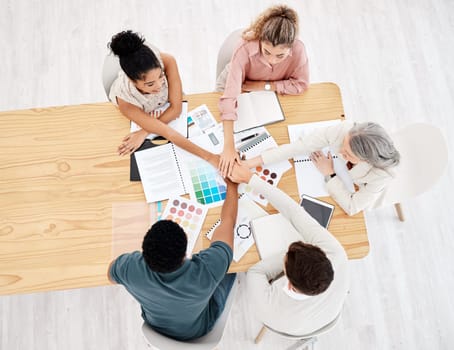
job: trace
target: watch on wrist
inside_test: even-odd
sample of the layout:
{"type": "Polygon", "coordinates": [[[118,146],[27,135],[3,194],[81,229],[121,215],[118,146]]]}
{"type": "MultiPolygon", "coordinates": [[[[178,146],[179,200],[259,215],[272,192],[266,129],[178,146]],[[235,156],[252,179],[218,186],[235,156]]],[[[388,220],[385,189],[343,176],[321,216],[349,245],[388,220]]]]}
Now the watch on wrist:
{"type": "Polygon", "coordinates": [[[270,91],[271,89],[271,85],[269,81],[266,81],[264,87],[264,88],[266,91],[270,91]]]}
{"type": "Polygon", "coordinates": [[[325,182],[327,182],[331,179],[336,176],[336,173],[331,173],[333,174],[326,175],[324,178],[325,182]]]}

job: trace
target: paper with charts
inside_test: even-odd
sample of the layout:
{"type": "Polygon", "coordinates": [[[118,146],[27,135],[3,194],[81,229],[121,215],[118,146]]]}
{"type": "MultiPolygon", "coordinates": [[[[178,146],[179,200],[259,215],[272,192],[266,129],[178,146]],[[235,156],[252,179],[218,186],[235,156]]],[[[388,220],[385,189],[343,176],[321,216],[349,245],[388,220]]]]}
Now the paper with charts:
{"type": "MultiPolygon", "coordinates": [[[[300,155],[295,157],[294,156],[294,161],[298,192],[300,197],[304,194],[314,197],[330,196],[326,189],[324,177],[313,164],[308,155],[300,155]]],[[[304,141],[304,136],[309,134],[318,128],[322,128],[338,124],[342,121],[339,120],[332,120],[328,121],[316,122],[293,125],[288,125],[289,138],[291,143],[297,141],[301,136],[304,141]]],[[[335,154],[328,146],[322,149],[325,156],[330,150],[333,157],[334,171],[335,169],[336,174],[344,183],[349,191],[353,193],[354,189],[353,183],[348,173],[348,170],[344,161],[335,154]]]]}
{"type": "MultiPolygon", "coordinates": [[[[250,225],[251,220],[268,215],[266,211],[252,201],[249,197],[242,195],[238,202],[238,211],[236,223],[234,229],[234,241],[233,258],[235,262],[239,261],[254,243],[254,239],[252,233],[250,225]]],[[[220,221],[219,219],[206,234],[207,238],[211,240],[215,229],[220,225],[220,221]]]]}

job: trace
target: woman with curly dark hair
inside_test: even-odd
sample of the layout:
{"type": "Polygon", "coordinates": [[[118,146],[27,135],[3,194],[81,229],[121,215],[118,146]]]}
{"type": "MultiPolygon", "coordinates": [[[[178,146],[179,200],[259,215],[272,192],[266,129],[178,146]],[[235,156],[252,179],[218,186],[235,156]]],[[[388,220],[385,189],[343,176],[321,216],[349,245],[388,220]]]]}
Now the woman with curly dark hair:
{"type": "Polygon", "coordinates": [[[123,140],[118,149],[120,155],[132,153],[141,145],[149,133],[159,135],[164,137],[178,146],[210,162],[215,165],[216,156],[192,143],[167,124],[181,115],[182,97],[182,86],[176,61],[171,55],[161,52],[153,46],[145,43],[145,39],[138,34],[128,30],[119,33],[113,36],[109,46],[113,53],[119,57],[121,69],[116,79],[110,88],[109,97],[112,102],[119,107],[122,114],[142,128],[127,135],[123,140]]]}

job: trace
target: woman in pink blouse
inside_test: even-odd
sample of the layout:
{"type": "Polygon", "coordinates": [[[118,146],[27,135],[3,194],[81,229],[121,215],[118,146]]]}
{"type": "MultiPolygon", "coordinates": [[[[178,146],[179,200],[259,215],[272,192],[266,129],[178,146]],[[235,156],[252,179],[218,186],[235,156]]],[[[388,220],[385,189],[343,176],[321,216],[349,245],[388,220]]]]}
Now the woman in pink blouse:
{"type": "Polygon", "coordinates": [[[217,89],[224,92],[219,104],[224,130],[224,149],[220,158],[219,169],[224,176],[231,174],[234,163],[240,161],[234,145],[233,130],[233,124],[236,119],[237,97],[242,91],[270,90],[282,94],[300,94],[306,90],[309,84],[309,75],[308,60],[303,42],[298,39],[298,17],[296,11],[284,5],[277,5],[268,9],[259,16],[252,25],[243,32],[242,38],[234,52],[231,61],[217,79],[217,89]]]}

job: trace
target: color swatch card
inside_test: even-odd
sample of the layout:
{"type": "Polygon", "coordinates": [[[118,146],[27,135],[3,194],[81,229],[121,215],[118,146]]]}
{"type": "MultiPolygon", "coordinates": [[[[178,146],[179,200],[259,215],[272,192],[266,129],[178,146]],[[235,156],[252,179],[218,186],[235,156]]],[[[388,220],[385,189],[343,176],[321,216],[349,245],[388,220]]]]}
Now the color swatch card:
{"type": "MultiPolygon", "coordinates": [[[[297,184],[300,197],[304,194],[314,197],[330,196],[326,189],[324,177],[311,161],[308,154],[301,154],[301,155],[294,157],[294,161],[297,184]]],[[[304,141],[304,136],[308,135],[317,129],[332,126],[340,123],[340,120],[331,120],[329,121],[315,122],[288,126],[288,130],[290,142],[295,142],[301,137],[304,141]]],[[[337,175],[344,183],[349,191],[353,194],[354,190],[353,183],[347,169],[345,162],[332,151],[334,169],[337,175]]],[[[326,147],[321,150],[326,155],[330,147],[326,147]]]]}
{"type": "MultiPolygon", "coordinates": [[[[247,160],[259,155],[266,150],[277,147],[277,144],[272,136],[267,132],[260,134],[244,144],[239,148],[240,154],[246,156],[247,160]]],[[[257,173],[259,177],[273,186],[277,186],[283,174],[291,168],[291,164],[286,160],[282,161],[256,167],[253,171],[257,173]]],[[[268,201],[262,194],[258,193],[247,184],[241,184],[239,187],[239,193],[246,193],[251,198],[260,204],[267,206],[268,201]]]]}
{"type": "MultiPolygon", "coordinates": [[[[201,204],[207,205],[209,208],[222,205],[226,195],[226,185],[218,170],[209,163],[202,159],[181,149],[177,149],[180,159],[184,159],[184,173],[187,178],[185,182],[189,184],[188,189],[191,199],[195,200],[201,204]]],[[[222,144],[218,142],[222,134],[222,129],[215,128],[211,129],[210,134],[205,134],[189,139],[200,147],[216,154],[222,152],[222,144]],[[214,136],[210,136],[211,132],[214,136]]]]}
{"type": "MultiPolygon", "coordinates": [[[[237,263],[252,245],[255,243],[250,225],[251,220],[268,215],[266,211],[252,201],[248,196],[242,195],[238,202],[238,210],[236,223],[234,229],[234,241],[233,258],[237,263]]],[[[215,229],[221,224],[219,219],[207,233],[206,235],[211,241],[215,229]]]]}
{"type": "Polygon", "coordinates": [[[188,243],[186,254],[189,258],[190,257],[207,214],[207,207],[199,204],[197,202],[180,197],[174,197],[169,199],[168,203],[161,219],[174,221],[182,227],[187,235],[188,243]]]}

